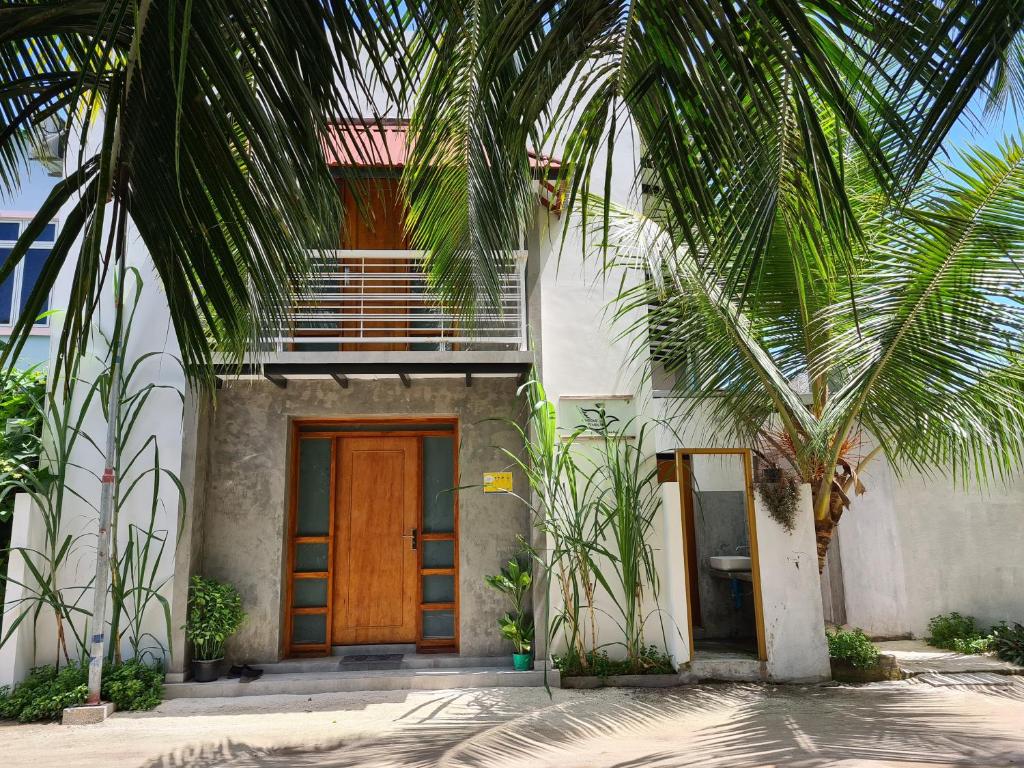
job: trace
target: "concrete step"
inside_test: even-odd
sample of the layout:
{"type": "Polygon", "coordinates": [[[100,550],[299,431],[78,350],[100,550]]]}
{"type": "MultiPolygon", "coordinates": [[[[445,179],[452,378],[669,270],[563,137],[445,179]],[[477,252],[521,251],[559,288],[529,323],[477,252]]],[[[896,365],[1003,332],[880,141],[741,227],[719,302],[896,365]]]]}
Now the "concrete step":
{"type": "Polygon", "coordinates": [[[379,644],[375,645],[354,645],[348,646],[338,645],[332,646],[332,656],[359,655],[415,654],[416,650],[415,644],[379,644]]]}
{"type": "MultiPolygon", "coordinates": [[[[304,673],[327,673],[337,671],[362,671],[406,669],[500,668],[505,667],[511,669],[511,658],[506,656],[494,657],[481,657],[461,656],[457,654],[418,654],[412,653],[403,655],[402,660],[395,662],[360,662],[343,664],[341,658],[334,656],[321,658],[289,659],[274,663],[251,665],[269,674],[304,673]]],[[[361,650],[357,655],[370,655],[361,650]]]]}
{"type": "Polygon", "coordinates": [[[754,658],[747,658],[728,655],[702,657],[698,655],[680,670],[680,675],[686,682],[709,681],[750,681],[767,680],[767,663],[754,658]]]}
{"type": "MultiPolygon", "coordinates": [[[[308,695],[339,692],[411,690],[432,690],[464,688],[544,686],[544,672],[535,670],[519,672],[503,667],[487,668],[426,669],[362,671],[296,672],[266,674],[258,680],[248,683],[225,679],[207,683],[188,682],[164,684],[164,698],[206,698],[288,694],[293,695],[308,695]]],[[[548,685],[559,688],[559,675],[557,671],[548,671],[548,685]]]]}

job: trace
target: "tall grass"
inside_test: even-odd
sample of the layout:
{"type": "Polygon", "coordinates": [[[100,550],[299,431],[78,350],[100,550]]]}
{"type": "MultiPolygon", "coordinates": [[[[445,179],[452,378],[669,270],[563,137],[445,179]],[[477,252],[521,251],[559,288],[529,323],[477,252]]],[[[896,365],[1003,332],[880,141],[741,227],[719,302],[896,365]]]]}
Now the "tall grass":
{"type": "MultiPolygon", "coordinates": [[[[51,612],[55,620],[59,664],[84,660],[88,650],[85,628],[92,612],[81,606],[94,581],[72,586],[65,584],[66,574],[73,571],[72,562],[83,550],[94,551],[87,535],[70,533],[65,516],[69,501],[85,505],[98,516],[99,474],[82,462],[91,449],[102,463],[105,453],[85,427],[96,400],[105,406],[111,382],[109,361],[113,353],[128,361],[131,328],[141,298],[142,281],[137,269],[127,272],[134,280],[135,290],[126,328],[116,349],[98,329],[93,329],[100,354],[94,358],[100,373],[90,380],[81,375],[80,361],[32,402],[31,409],[43,422],[40,460],[12,481],[13,488],[32,497],[45,525],[41,547],[16,547],[9,550],[22,558],[30,579],[19,583],[24,595],[6,620],[0,644],[6,643],[24,620],[37,624],[44,610],[51,612]],[[96,483],[85,490],[69,479],[72,471],[82,473],[96,483]]],[[[153,383],[138,384],[144,363],[164,353],[144,353],[127,365],[118,366],[122,397],[116,432],[114,511],[111,524],[110,579],[109,660],[120,661],[122,641],[127,641],[133,657],[161,653],[170,648],[171,621],[170,604],[162,590],[168,579],[159,576],[170,533],[159,525],[162,483],[172,483],[181,509],[184,496],[179,477],[161,464],[157,438],[151,433],[133,450],[138,425],[156,391],[169,390],[184,398],[177,388],[153,383]],[[121,526],[122,516],[148,490],[146,519],[121,526]],[[165,637],[156,637],[144,630],[144,619],[151,610],[160,610],[165,637]],[[118,534],[124,528],[126,539],[122,547],[118,534]]]]}
{"type": "Polygon", "coordinates": [[[599,448],[587,462],[580,457],[586,453],[577,443],[585,427],[558,430],[555,406],[547,397],[541,381],[531,379],[520,388],[529,409],[525,428],[513,423],[523,442],[522,454],[506,453],[528,480],[533,497],[523,500],[531,510],[535,526],[546,539],[546,547],[537,555],[549,589],[557,590],[560,606],[553,616],[545,616],[547,638],[561,634],[572,666],[586,672],[599,648],[621,645],[631,667],[639,670],[643,665],[647,597],[657,598],[658,581],[650,539],[660,504],[655,458],[645,456],[646,425],[641,427],[635,440],[624,439],[615,431],[602,411],[595,434],[599,448]],[[608,612],[598,607],[603,594],[609,599],[619,637],[606,640],[598,637],[598,614],[608,612]]]}

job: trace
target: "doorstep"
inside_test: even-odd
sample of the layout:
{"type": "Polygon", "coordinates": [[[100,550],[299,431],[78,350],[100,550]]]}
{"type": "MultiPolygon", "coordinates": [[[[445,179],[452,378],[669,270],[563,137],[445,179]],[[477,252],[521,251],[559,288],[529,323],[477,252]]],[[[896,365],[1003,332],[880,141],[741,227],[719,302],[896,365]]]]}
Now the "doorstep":
{"type": "MultiPolygon", "coordinates": [[[[371,691],[422,690],[499,687],[542,687],[545,683],[543,671],[515,671],[510,668],[465,667],[461,668],[442,668],[348,671],[267,672],[259,679],[245,684],[232,678],[206,683],[189,682],[164,684],[164,698],[201,698],[273,695],[309,695],[325,693],[371,691]]],[[[551,687],[559,687],[559,675],[557,671],[548,671],[547,684],[551,687]]]]}

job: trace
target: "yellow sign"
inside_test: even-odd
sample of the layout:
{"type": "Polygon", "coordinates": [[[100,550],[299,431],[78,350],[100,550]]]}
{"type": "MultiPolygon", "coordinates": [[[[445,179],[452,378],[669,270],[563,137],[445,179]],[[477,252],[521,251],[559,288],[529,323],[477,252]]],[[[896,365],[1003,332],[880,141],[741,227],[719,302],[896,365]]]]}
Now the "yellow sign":
{"type": "Polygon", "coordinates": [[[503,492],[512,492],[512,472],[488,472],[483,474],[484,490],[485,493],[503,492]]]}

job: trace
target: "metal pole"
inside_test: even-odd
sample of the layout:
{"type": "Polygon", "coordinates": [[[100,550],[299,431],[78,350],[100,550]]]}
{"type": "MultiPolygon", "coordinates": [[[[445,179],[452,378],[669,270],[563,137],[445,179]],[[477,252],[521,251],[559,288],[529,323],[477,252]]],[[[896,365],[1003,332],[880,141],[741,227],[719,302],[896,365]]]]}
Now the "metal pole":
{"type": "MultiPolygon", "coordinates": [[[[125,274],[125,259],[123,233],[119,231],[116,235],[117,282],[115,289],[115,327],[111,345],[110,374],[110,388],[108,397],[106,442],[105,449],[105,467],[101,480],[101,490],[94,585],[94,599],[91,625],[87,704],[96,705],[100,704],[104,650],[104,640],[109,572],[110,529],[113,512],[117,447],[117,426],[120,414],[120,357],[122,314],[125,274]]],[[[112,226],[124,226],[115,218],[112,226]]]]}

